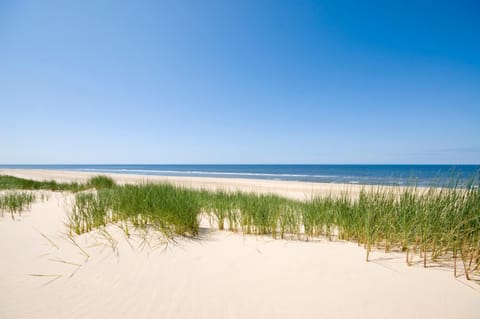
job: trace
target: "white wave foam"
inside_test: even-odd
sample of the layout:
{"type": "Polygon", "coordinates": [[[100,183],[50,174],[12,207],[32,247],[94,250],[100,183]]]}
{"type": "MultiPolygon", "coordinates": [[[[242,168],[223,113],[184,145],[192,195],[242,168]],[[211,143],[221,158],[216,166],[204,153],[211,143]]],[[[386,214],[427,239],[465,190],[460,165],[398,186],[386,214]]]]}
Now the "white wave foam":
{"type": "Polygon", "coordinates": [[[299,177],[330,178],[334,178],[339,177],[334,175],[320,175],[298,174],[286,174],[264,173],[242,172],[230,172],[208,171],[194,171],[192,170],[188,171],[166,170],[159,170],[153,169],[149,170],[145,169],[111,168],[100,169],[96,168],[80,168],[81,171],[116,172],[146,173],[156,173],[179,174],[208,175],[217,175],[240,176],[257,176],[280,177],[299,177]]]}

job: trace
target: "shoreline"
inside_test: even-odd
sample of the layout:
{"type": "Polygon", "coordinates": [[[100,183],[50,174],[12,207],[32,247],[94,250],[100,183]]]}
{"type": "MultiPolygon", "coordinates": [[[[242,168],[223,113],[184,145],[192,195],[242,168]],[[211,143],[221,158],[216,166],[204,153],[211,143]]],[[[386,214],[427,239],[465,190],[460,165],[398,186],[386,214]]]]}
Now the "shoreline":
{"type": "Polygon", "coordinates": [[[391,165],[387,164],[291,164],[284,165],[280,164],[141,164],[28,164],[21,165],[5,164],[0,165],[0,169],[31,170],[50,170],[84,172],[107,174],[123,174],[149,176],[174,177],[194,177],[260,180],[306,182],[306,183],[384,186],[414,187],[425,188],[435,187],[450,188],[456,185],[462,188],[467,187],[472,180],[480,177],[480,164],[396,164],[391,165]]]}
{"type": "MultiPolygon", "coordinates": [[[[341,195],[346,192],[355,197],[358,196],[362,189],[369,190],[381,189],[388,190],[401,190],[410,187],[408,186],[367,185],[361,184],[322,183],[316,182],[292,181],[240,178],[197,177],[183,176],[147,175],[74,171],[64,170],[32,169],[0,169],[0,175],[8,175],[17,177],[36,180],[54,180],[58,182],[84,182],[92,177],[101,175],[110,177],[120,184],[133,184],[142,182],[161,183],[169,183],[178,186],[195,189],[204,189],[214,191],[219,190],[223,190],[231,192],[239,191],[248,193],[251,192],[262,194],[273,194],[293,199],[304,200],[308,200],[318,196],[331,196],[336,197],[341,195]]],[[[427,188],[418,186],[417,189],[422,190],[427,188]]]]}

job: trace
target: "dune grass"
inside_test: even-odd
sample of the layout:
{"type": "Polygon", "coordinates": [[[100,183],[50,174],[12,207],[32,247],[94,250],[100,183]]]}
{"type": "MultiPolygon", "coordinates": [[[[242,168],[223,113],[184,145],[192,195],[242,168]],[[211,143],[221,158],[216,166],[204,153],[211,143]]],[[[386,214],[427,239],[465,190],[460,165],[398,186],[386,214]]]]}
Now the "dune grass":
{"type": "Polygon", "coordinates": [[[99,189],[100,188],[110,188],[115,186],[115,182],[110,177],[104,176],[96,176],[91,178],[85,183],[79,183],[75,182],[67,183],[59,183],[54,180],[46,181],[38,181],[5,175],[0,175],[0,190],[39,190],[62,191],[66,191],[77,192],[93,188],[99,189]]]}
{"type": "MultiPolygon", "coordinates": [[[[59,191],[63,191],[78,192],[90,189],[96,189],[111,188],[115,186],[115,182],[110,177],[102,176],[96,176],[91,178],[84,184],[74,182],[70,183],[59,183],[53,180],[47,181],[38,181],[5,175],[0,175],[0,191],[8,191],[8,192],[0,195],[0,209],[2,216],[6,212],[11,214],[12,218],[23,211],[30,208],[30,206],[37,198],[34,194],[26,192],[18,192],[21,190],[36,190],[59,191]]],[[[49,196],[44,193],[40,194],[40,198],[43,202],[49,196]]]]}
{"type": "Polygon", "coordinates": [[[20,190],[41,190],[64,191],[78,191],[82,189],[78,183],[59,183],[53,180],[49,181],[37,181],[4,175],[0,175],[0,190],[11,190],[15,189],[20,190]]]}
{"type": "Polygon", "coordinates": [[[85,187],[94,188],[96,189],[111,188],[115,186],[115,183],[113,179],[109,177],[100,175],[99,176],[95,176],[89,179],[86,184],[85,187]]]}
{"type": "Polygon", "coordinates": [[[2,216],[4,216],[4,213],[10,213],[13,220],[15,215],[21,215],[22,212],[28,209],[30,209],[31,205],[36,199],[35,195],[27,192],[8,192],[10,193],[0,194],[0,211],[2,216]]]}
{"type": "Polygon", "coordinates": [[[354,199],[347,191],[340,197],[318,197],[308,201],[295,201],[278,196],[236,192],[193,190],[165,184],[120,185],[101,189],[94,193],[77,193],[70,221],[71,231],[80,234],[110,223],[120,223],[129,234],[129,227],[158,229],[168,236],[180,235],[195,236],[199,231],[199,219],[206,214],[214,220],[219,229],[241,232],[245,234],[269,235],[275,238],[292,238],[304,240],[321,236],[333,240],[337,239],[356,242],[365,247],[367,262],[372,249],[382,249],[386,251],[405,251],[407,264],[411,264],[413,256],[421,256],[425,267],[429,261],[444,260],[454,262],[455,274],[459,261],[467,278],[480,273],[480,189],[473,185],[466,188],[433,188],[420,191],[414,188],[381,188],[362,190],[358,198],[354,199]]]}
{"type": "Polygon", "coordinates": [[[129,224],[139,228],[153,228],[159,230],[170,237],[174,235],[188,235],[193,236],[198,234],[199,224],[198,218],[201,208],[200,202],[196,191],[179,188],[169,185],[160,184],[158,185],[149,184],[141,186],[127,185],[100,189],[95,193],[80,193],[76,195],[72,213],[70,217],[70,229],[75,233],[80,234],[110,223],[121,223],[128,235],[129,224]]]}
{"type": "MultiPolygon", "coordinates": [[[[331,240],[342,240],[354,242],[365,247],[367,262],[372,250],[401,251],[405,253],[405,261],[409,265],[420,257],[425,268],[429,262],[447,262],[453,265],[455,275],[459,266],[467,278],[480,274],[480,191],[478,179],[464,187],[431,188],[419,190],[414,187],[364,188],[355,199],[348,191],[337,197],[317,197],[307,201],[293,200],[274,195],[236,192],[196,190],[165,184],[116,185],[110,178],[96,177],[83,184],[72,183],[38,182],[0,175],[0,189],[36,189],[67,190],[77,192],[69,220],[70,233],[81,234],[112,223],[120,225],[129,236],[132,227],[144,230],[155,229],[170,238],[177,235],[196,236],[199,232],[200,218],[208,215],[218,228],[245,234],[268,235],[274,238],[286,238],[304,240],[321,237],[331,240]]],[[[1,209],[15,214],[27,207],[34,200],[25,194],[18,194],[13,197],[1,197],[0,202],[1,209]]]]}

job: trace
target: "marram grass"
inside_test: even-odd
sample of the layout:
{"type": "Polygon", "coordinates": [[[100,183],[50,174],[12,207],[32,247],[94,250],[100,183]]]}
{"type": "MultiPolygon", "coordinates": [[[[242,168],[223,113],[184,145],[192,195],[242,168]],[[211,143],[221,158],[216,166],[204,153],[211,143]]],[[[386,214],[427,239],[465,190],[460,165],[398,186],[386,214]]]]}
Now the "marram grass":
{"type": "MultiPolygon", "coordinates": [[[[17,214],[30,208],[31,204],[37,199],[34,194],[26,192],[19,192],[19,190],[38,190],[61,191],[67,191],[78,192],[89,189],[94,189],[111,188],[115,186],[115,182],[110,177],[102,176],[96,176],[91,178],[84,184],[74,182],[70,183],[59,183],[53,180],[47,181],[37,181],[26,179],[5,175],[0,175],[0,191],[8,191],[4,193],[0,193],[0,212],[2,216],[6,212],[11,214],[12,218],[17,214]]],[[[49,196],[44,193],[40,194],[40,200],[44,201],[49,196]]]]}
{"type": "Polygon", "coordinates": [[[10,214],[13,219],[16,214],[20,215],[24,210],[30,209],[31,205],[35,200],[35,195],[27,192],[7,192],[9,193],[0,194],[0,210],[2,217],[6,213],[10,214]]]}
{"type": "Polygon", "coordinates": [[[236,192],[192,190],[165,184],[144,184],[119,186],[99,190],[95,193],[78,193],[69,224],[72,231],[79,234],[110,223],[121,223],[128,232],[128,226],[158,229],[168,236],[179,235],[195,236],[199,231],[199,219],[205,213],[215,220],[219,229],[241,232],[245,234],[269,235],[275,238],[294,238],[307,240],[311,238],[322,236],[331,240],[338,239],[356,242],[366,247],[366,260],[373,249],[400,250],[406,253],[406,261],[409,265],[415,253],[421,255],[424,263],[442,258],[453,261],[461,261],[467,277],[480,273],[480,191],[478,187],[460,188],[433,188],[422,191],[412,188],[380,188],[362,191],[357,199],[353,199],[348,192],[339,197],[317,197],[310,201],[295,201],[278,196],[236,192]]]}
{"type": "MultiPolygon", "coordinates": [[[[480,191],[477,181],[464,188],[432,188],[428,189],[380,187],[364,189],[356,199],[348,191],[338,197],[316,197],[309,201],[300,201],[288,199],[279,196],[237,192],[195,190],[164,184],[116,185],[107,181],[97,181],[72,187],[78,191],[95,187],[97,191],[85,191],[76,193],[69,225],[72,233],[81,234],[111,223],[119,224],[129,234],[129,228],[156,229],[170,237],[177,235],[194,236],[198,234],[200,218],[207,213],[219,228],[248,234],[269,235],[275,238],[292,238],[306,240],[317,237],[323,237],[333,240],[337,239],[355,242],[365,247],[367,262],[371,250],[404,251],[406,264],[411,264],[414,256],[420,256],[425,267],[428,262],[441,260],[453,263],[456,275],[458,265],[469,279],[473,275],[480,275],[480,191]]],[[[21,184],[24,189],[32,181],[22,180],[21,184]]],[[[33,189],[43,188],[34,182],[33,189]]]]}
{"type": "Polygon", "coordinates": [[[110,188],[115,186],[115,182],[110,177],[104,176],[95,176],[91,178],[85,183],[79,183],[75,182],[67,183],[59,183],[54,180],[44,181],[38,181],[5,175],[0,175],[0,190],[39,190],[62,191],[69,191],[76,192],[94,188],[98,189],[101,188],[110,188]]]}
{"type": "Polygon", "coordinates": [[[75,233],[80,234],[113,222],[123,224],[128,234],[128,224],[138,228],[152,228],[157,229],[169,236],[178,235],[189,235],[193,236],[198,234],[199,226],[198,216],[201,210],[200,199],[197,191],[190,190],[162,184],[156,185],[150,184],[140,186],[134,185],[119,186],[109,189],[100,189],[95,193],[78,193],[75,198],[75,202],[70,219],[70,229],[75,233]]]}

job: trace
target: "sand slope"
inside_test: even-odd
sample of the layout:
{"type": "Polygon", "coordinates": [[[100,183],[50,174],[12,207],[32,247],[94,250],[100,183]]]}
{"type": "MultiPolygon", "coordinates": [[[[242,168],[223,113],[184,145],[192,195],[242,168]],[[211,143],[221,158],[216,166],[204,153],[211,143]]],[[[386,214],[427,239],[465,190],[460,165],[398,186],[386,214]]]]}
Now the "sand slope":
{"type": "Polygon", "coordinates": [[[32,210],[13,220],[9,216],[0,217],[0,318],[258,318],[480,318],[480,290],[477,284],[454,278],[451,271],[443,268],[406,267],[403,254],[374,253],[372,262],[365,262],[365,250],[353,243],[320,241],[310,242],[287,241],[215,231],[205,221],[199,239],[178,239],[176,243],[165,245],[161,238],[135,236],[129,240],[117,226],[109,226],[106,233],[97,232],[74,237],[75,244],[68,238],[65,223],[72,195],[53,192],[48,201],[34,204],[32,210]]]}

